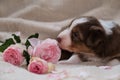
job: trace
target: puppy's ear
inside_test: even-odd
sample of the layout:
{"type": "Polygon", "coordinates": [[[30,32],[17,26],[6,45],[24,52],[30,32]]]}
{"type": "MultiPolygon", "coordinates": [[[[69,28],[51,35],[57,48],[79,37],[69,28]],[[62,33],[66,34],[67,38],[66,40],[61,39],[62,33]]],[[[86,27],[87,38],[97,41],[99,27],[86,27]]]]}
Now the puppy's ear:
{"type": "Polygon", "coordinates": [[[87,39],[87,45],[91,47],[95,47],[102,42],[103,38],[104,40],[105,33],[104,29],[101,27],[96,26],[92,26],[91,28],[90,26],[89,33],[87,39]]]}

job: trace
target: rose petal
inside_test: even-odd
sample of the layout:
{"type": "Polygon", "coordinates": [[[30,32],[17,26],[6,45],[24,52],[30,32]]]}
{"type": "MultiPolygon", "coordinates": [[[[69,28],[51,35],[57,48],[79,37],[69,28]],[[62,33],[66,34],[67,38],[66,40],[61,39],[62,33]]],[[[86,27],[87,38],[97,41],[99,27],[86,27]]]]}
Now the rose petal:
{"type": "Polygon", "coordinates": [[[33,47],[35,47],[38,43],[39,41],[40,43],[40,40],[36,38],[32,38],[28,39],[28,40],[32,46],[33,47]]]}
{"type": "Polygon", "coordinates": [[[54,78],[56,80],[60,80],[66,78],[68,75],[69,74],[65,71],[61,71],[63,72],[49,74],[48,77],[52,79],[54,78]]]}
{"type": "Polygon", "coordinates": [[[33,47],[30,46],[29,45],[28,50],[29,55],[33,56],[33,49],[34,51],[33,47]]]}

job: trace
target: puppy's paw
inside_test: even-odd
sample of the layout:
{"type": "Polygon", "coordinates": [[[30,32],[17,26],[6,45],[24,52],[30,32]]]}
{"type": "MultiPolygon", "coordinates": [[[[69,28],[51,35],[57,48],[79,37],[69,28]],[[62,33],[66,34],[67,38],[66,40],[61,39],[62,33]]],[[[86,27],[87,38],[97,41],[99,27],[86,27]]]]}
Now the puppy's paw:
{"type": "Polygon", "coordinates": [[[81,62],[81,61],[78,55],[74,55],[67,60],[63,60],[58,62],[60,64],[77,64],[81,62]]]}
{"type": "Polygon", "coordinates": [[[114,66],[120,64],[120,61],[118,59],[114,59],[112,60],[105,65],[109,66],[114,66]]]}
{"type": "Polygon", "coordinates": [[[63,61],[59,61],[58,64],[74,64],[74,63],[68,60],[61,60],[63,61]]]}

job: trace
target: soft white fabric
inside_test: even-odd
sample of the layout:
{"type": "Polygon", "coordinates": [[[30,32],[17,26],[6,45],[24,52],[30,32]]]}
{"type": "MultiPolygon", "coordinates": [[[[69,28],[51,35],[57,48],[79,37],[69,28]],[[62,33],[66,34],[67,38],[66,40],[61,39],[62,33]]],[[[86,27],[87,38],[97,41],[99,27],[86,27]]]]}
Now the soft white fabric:
{"type": "MultiPolygon", "coordinates": [[[[11,33],[21,32],[23,40],[29,35],[38,32],[40,35],[39,39],[44,39],[49,37],[52,38],[56,38],[56,37],[59,33],[61,31],[67,27],[72,19],[76,17],[83,16],[94,16],[98,18],[111,20],[111,19],[119,24],[120,24],[120,10],[119,12],[120,5],[120,1],[118,0],[0,0],[0,40],[4,41],[5,39],[10,37],[11,33]]],[[[61,79],[59,80],[120,80],[120,65],[114,66],[112,68],[108,69],[104,69],[104,67],[97,67],[94,65],[89,65],[85,66],[81,64],[73,65],[65,65],[56,64],[56,70],[60,76],[61,75],[64,74],[68,76],[67,77],[63,75],[61,79]]],[[[51,74],[39,75],[28,72],[23,66],[22,68],[14,66],[8,63],[7,63],[2,60],[2,56],[0,54],[0,80],[58,80],[55,78],[51,78],[50,75],[51,74]]]]}

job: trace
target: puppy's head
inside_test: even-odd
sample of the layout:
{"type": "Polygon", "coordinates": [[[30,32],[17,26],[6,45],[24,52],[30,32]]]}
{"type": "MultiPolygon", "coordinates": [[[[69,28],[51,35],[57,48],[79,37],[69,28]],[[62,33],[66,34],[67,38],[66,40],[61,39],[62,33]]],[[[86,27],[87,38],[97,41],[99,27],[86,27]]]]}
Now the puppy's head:
{"type": "Polygon", "coordinates": [[[97,19],[93,17],[81,17],[83,18],[76,19],[71,22],[70,26],[68,26],[68,28],[63,31],[58,35],[57,39],[59,43],[59,46],[63,49],[73,52],[79,53],[82,52],[86,52],[88,53],[92,51],[92,49],[100,44],[101,44],[102,40],[104,39],[105,33],[104,29],[103,28],[97,19]]]}

